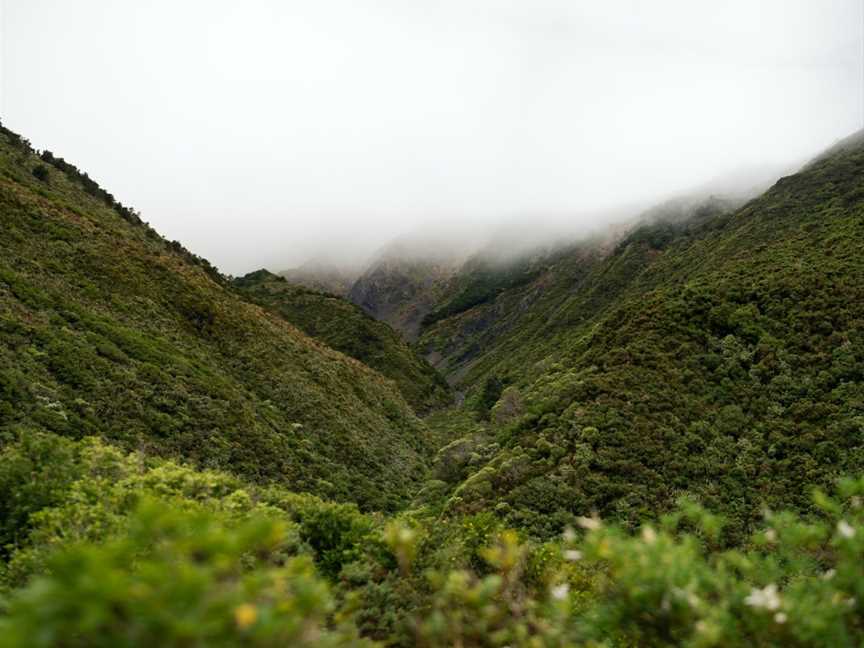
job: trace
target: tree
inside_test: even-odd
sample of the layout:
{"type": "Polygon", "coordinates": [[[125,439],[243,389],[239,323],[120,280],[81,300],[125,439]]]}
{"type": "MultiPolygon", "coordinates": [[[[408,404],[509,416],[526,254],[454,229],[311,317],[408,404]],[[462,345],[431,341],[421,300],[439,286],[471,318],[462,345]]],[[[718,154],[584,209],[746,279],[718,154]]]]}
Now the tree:
{"type": "Polygon", "coordinates": [[[504,386],[502,382],[498,377],[493,375],[487,378],[475,404],[475,411],[481,420],[489,420],[491,409],[497,402],[501,395],[504,386]]]}

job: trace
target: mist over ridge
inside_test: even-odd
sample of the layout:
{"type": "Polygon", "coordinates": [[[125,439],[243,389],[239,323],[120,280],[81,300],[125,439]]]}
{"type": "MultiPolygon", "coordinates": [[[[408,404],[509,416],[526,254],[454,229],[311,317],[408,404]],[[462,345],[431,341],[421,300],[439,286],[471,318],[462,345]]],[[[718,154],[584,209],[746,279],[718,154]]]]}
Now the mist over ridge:
{"type": "Polygon", "coordinates": [[[561,648],[575,646],[680,648],[831,648],[864,644],[864,0],[146,0],[0,0],[0,648],[561,648]]]}
{"type": "Polygon", "coordinates": [[[415,262],[451,266],[455,269],[474,256],[494,264],[505,264],[525,255],[547,252],[592,238],[599,240],[617,237],[642,221],[651,221],[658,214],[677,210],[684,211],[697,204],[713,198],[739,205],[761,194],[783,176],[795,172],[801,164],[797,162],[780,165],[767,164],[737,169],[732,173],[715,177],[686,189],[645,201],[580,212],[541,212],[514,214],[487,223],[473,222],[430,222],[396,235],[368,254],[357,254],[357,250],[340,250],[338,244],[310,253],[304,263],[291,268],[280,269],[280,274],[311,286],[315,277],[330,277],[329,285],[341,281],[351,283],[369,269],[385,263],[415,262]]]}
{"type": "Polygon", "coordinates": [[[565,221],[579,231],[591,228],[604,211],[630,205],[634,214],[712,177],[805,159],[861,125],[859,5],[852,0],[773,0],[696,3],[683,1],[576,3],[559,0],[447,0],[442,2],[326,0],[318,2],[255,0],[240,4],[226,0],[155,1],[131,6],[106,0],[72,3],[7,1],[1,112],[5,125],[28,136],[36,147],[59,151],[140,212],[154,227],[233,275],[264,266],[280,271],[317,260],[357,269],[393,240],[444,222],[485,231],[515,220],[533,230],[539,221],[565,221]]]}

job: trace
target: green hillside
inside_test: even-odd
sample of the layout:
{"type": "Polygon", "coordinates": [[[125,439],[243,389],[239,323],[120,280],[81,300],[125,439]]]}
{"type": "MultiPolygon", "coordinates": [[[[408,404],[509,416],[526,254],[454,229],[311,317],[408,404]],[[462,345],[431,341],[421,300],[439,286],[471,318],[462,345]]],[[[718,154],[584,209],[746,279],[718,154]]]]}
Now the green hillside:
{"type": "Polygon", "coordinates": [[[39,158],[24,140],[4,129],[0,137],[0,434],[7,438],[26,430],[45,430],[75,438],[96,434],[131,448],[193,460],[202,466],[226,469],[256,480],[273,480],[330,497],[354,500],[369,508],[397,508],[424,472],[425,430],[392,383],[373,371],[311,339],[279,317],[241,299],[210,265],[162,238],[76,168],[46,152],[39,158]]]}
{"type": "Polygon", "coordinates": [[[452,283],[450,293],[425,319],[425,326],[416,345],[453,384],[470,387],[483,378],[486,366],[522,350],[522,344],[547,325],[547,316],[567,300],[592,267],[603,259],[610,244],[593,239],[584,243],[571,244],[539,256],[516,259],[508,263],[492,264],[480,258],[469,261],[452,283]]]}
{"type": "Polygon", "coordinates": [[[450,400],[446,381],[423,359],[387,324],[376,320],[359,308],[341,297],[293,285],[284,278],[263,269],[234,280],[234,286],[250,300],[277,313],[309,335],[331,347],[360,361],[394,381],[405,399],[419,413],[447,404],[450,400]]]}
{"type": "MultiPolygon", "coordinates": [[[[764,195],[736,211],[711,211],[683,221],[649,223],[629,233],[607,256],[566,254],[558,263],[574,269],[557,275],[570,281],[568,294],[552,283],[524,307],[517,326],[495,341],[488,354],[481,348],[466,380],[479,404],[492,408],[491,417],[500,423],[491,457],[452,492],[447,506],[468,513],[495,506],[507,522],[545,536],[559,532],[578,515],[594,513],[634,523],[669,509],[677,498],[686,494],[734,518],[729,537],[741,538],[760,519],[765,506],[809,509],[811,486],[832,484],[838,475],[864,469],[864,259],[864,146],[854,137],[796,175],[781,180],[764,195]]],[[[496,303],[512,314],[514,296],[505,293],[481,309],[493,313],[496,303]]],[[[484,317],[470,310],[456,316],[463,332],[472,317],[484,317]]],[[[445,320],[424,335],[427,345],[441,329],[448,340],[445,320]]]]}
{"type": "Polygon", "coordinates": [[[666,204],[644,215],[635,226],[504,261],[483,255],[429,276],[400,262],[367,274],[362,292],[392,315],[407,305],[420,348],[445,372],[465,401],[440,409],[449,391],[435,372],[389,328],[340,298],[293,285],[263,270],[232,282],[176,242],[170,244],[78,169],[3,129],[0,133],[0,648],[224,647],[629,648],[634,646],[850,648],[864,644],[864,265],[864,135],[852,137],[744,206],[716,200],[666,204]],[[427,414],[421,422],[406,400],[427,414]]]}
{"type": "Polygon", "coordinates": [[[549,325],[566,311],[561,327],[571,330],[596,317],[607,305],[616,303],[621,289],[639,272],[645,260],[642,255],[665,246],[679,229],[689,227],[740,206],[740,201],[710,197],[706,198],[669,201],[641,215],[638,229],[619,227],[597,233],[580,240],[493,262],[488,259],[489,251],[481,253],[464,265],[449,287],[449,294],[426,318],[418,346],[452,382],[470,387],[481,381],[499,360],[517,357],[532,362],[547,355],[549,325]],[[609,262],[617,247],[627,234],[648,240],[648,249],[635,254],[619,255],[609,262]]]}

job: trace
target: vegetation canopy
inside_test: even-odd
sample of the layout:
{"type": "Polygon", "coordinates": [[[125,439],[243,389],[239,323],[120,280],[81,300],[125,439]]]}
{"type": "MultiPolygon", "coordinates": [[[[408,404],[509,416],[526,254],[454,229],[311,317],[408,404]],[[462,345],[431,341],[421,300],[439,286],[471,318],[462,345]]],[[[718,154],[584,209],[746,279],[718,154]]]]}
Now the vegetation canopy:
{"type": "Polygon", "coordinates": [[[301,287],[263,269],[234,280],[156,232],[77,167],[0,126],[0,647],[232,646],[613,647],[646,646],[856,646],[864,644],[864,305],[864,136],[854,135],[749,202],[715,198],[657,207],[631,227],[495,264],[479,256],[454,268],[379,264],[346,293],[368,311],[379,309],[410,341],[343,297],[301,287]]]}

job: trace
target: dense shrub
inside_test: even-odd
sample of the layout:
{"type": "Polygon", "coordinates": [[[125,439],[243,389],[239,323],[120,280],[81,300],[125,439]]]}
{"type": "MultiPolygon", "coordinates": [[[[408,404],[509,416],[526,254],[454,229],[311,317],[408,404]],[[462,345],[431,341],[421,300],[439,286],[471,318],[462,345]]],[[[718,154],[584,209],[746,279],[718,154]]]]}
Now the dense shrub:
{"type": "Polygon", "coordinates": [[[479,419],[484,420],[489,420],[492,409],[498,401],[504,388],[504,384],[501,379],[494,375],[486,378],[481,389],[474,400],[474,410],[479,419]]]}
{"type": "Polygon", "coordinates": [[[46,573],[10,597],[4,617],[0,617],[0,647],[79,646],[109,648],[151,646],[333,646],[364,645],[350,625],[330,623],[329,616],[334,606],[327,584],[315,575],[311,560],[303,557],[285,558],[282,549],[285,528],[276,521],[259,517],[231,526],[215,515],[181,509],[144,501],[135,510],[125,533],[98,545],[90,543],[66,545],[49,558],[46,573]]]}
{"type": "Polygon", "coordinates": [[[351,508],[280,490],[252,488],[232,477],[123,454],[95,440],[63,445],[62,451],[49,453],[45,437],[32,442],[22,439],[0,455],[0,472],[18,477],[7,483],[9,498],[25,500],[51,472],[64,476],[67,485],[50,496],[29,499],[30,532],[20,538],[4,571],[5,594],[0,600],[0,646],[319,646],[373,645],[444,647],[565,646],[855,646],[864,641],[860,602],[864,586],[864,478],[843,480],[832,497],[817,491],[813,517],[768,511],[759,529],[739,546],[724,548],[724,526],[730,522],[689,501],[682,501],[675,511],[632,532],[594,518],[582,518],[554,542],[538,543],[504,529],[490,512],[463,518],[405,517],[391,521],[364,517],[351,508]],[[42,471],[21,470],[39,458],[42,471]]]}
{"type": "Polygon", "coordinates": [[[31,529],[31,515],[41,510],[59,503],[68,493],[68,488],[82,473],[78,460],[79,449],[75,444],[53,435],[36,433],[26,430],[21,433],[18,443],[8,445],[0,450],[0,556],[6,557],[26,540],[31,529]]]}
{"type": "Polygon", "coordinates": [[[47,182],[50,176],[49,171],[47,166],[40,164],[34,167],[32,171],[33,176],[39,180],[43,182],[47,182]]]}

